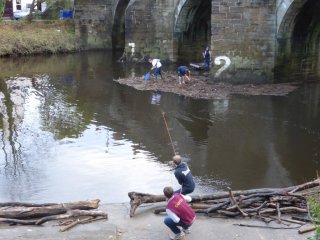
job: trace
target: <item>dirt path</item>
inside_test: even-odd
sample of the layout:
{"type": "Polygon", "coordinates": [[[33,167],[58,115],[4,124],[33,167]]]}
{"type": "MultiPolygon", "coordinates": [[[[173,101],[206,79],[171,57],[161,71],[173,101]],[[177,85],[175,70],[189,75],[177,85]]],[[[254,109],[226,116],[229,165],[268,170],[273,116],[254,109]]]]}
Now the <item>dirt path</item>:
{"type": "Polygon", "coordinates": [[[281,96],[286,95],[298,88],[297,83],[268,84],[262,84],[258,85],[248,84],[234,85],[227,83],[219,82],[221,83],[215,83],[208,78],[203,76],[193,76],[190,82],[180,85],[178,82],[178,77],[173,73],[168,72],[163,74],[165,79],[161,80],[159,77],[157,81],[153,79],[145,81],[142,77],[138,77],[113,80],[124,85],[130,86],[138,90],[169,92],[193,98],[205,99],[226,98],[232,94],[253,95],[266,95],[281,96]]]}

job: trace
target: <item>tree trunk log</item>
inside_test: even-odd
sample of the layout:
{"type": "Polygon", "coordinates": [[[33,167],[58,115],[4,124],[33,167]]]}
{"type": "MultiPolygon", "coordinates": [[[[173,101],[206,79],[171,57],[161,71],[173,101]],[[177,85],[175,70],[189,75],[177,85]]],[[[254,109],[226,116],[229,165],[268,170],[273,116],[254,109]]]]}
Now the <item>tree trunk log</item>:
{"type": "Polygon", "coordinates": [[[10,225],[14,225],[18,224],[25,225],[35,225],[36,221],[37,220],[22,220],[16,219],[4,218],[0,218],[0,223],[8,223],[10,225]]]}
{"type": "Polygon", "coordinates": [[[303,226],[298,230],[299,234],[301,234],[316,230],[316,226],[312,225],[306,225],[308,226],[303,226]]]}
{"type": "Polygon", "coordinates": [[[108,214],[106,212],[100,211],[96,211],[78,210],[69,210],[67,213],[63,214],[50,216],[44,217],[35,222],[36,225],[41,225],[46,222],[48,221],[55,220],[59,220],[66,219],[72,217],[86,216],[99,217],[105,217],[106,219],[108,218],[108,214]]]}
{"type": "Polygon", "coordinates": [[[97,209],[99,205],[100,200],[96,200],[88,201],[82,201],[71,203],[67,203],[48,205],[40,206],[24,207],[24,205],[17,206],[17,205],[5,207],[0,207],[0,218],[21,219],[26,219],[44,217],[50,215],[56,215],[65,213],[69,210],[75,209],[84,210],[97,209]]]}
{"type": "MultiPolygon", "coordinates": [[[[295,186],[283,188],[266,188],[236,191],[222,192],[217,192],[210,195],[191,195],[192,199],[192,203],[213,204],[205,210],[202,204],[203,209],[197,209],[197,212],[203,212],[207,214],[218,211],[224,211],[225,215],[238,215],[234,211],[238,210],[243,216],[249,216],[245,211],[247,210],[254,215],[260,212],[266,214],[273,214],[277,213],[277,207],[279,220],[281,219],[281,213],[295,212],[304,213],[308,211],[303,207],[307,207],[306,198],[299,191],[308,189],[309,188],[313,188],[320,185],[320,180],[318,177],[316,180],[295,186]],[[230,206],[233,201],[234,204],[230,206]]],[[[161,202],[166,200],[163,195],[155,195],[133,192],[129,192],[130,202],[131,206],[130,213],[130,217],[133,217],[137,208],[142,204],[149,203],[161,202]]]]}
{"type": "Polygon", "coordinates": [[[141,193],[133,192],[129,192],[128,195],[131,200],[130,201],[131,208],[130,211],[130,217],[133,217],[137,208],[142,204],[145,203],[151,203],[167,201],[164,195],[154,195],[141,193]]]}

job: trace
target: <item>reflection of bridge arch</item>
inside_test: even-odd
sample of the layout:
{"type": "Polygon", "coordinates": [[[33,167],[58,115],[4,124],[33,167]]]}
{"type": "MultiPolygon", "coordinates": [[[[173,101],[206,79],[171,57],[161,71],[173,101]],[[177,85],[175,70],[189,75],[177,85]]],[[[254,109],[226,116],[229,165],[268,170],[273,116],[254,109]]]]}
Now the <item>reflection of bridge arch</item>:
{"type": "Polygon", "coordinates": [[[319,16],[320,8],[320,1],[316,0],[278,0],[276,12],[277,22],[277,39],[279,44],[278,48],[277,65],[277,73],[279,73],[278,78],[281,78],[281,74],[293,73],[294,76],[300,79],[303,77],[310,78],[320,76],[320,14],[319,16]]]}
{"type": "Polygon", "coordinates": [[[178,57],[185,58],[196,57],[201,58],[201,53],[205,45],[210,45],[211,21],[211,0],[180,0],[175,10],[174,19],[174,36],[176,44],[175,46],[177,49],[178,57]]]}

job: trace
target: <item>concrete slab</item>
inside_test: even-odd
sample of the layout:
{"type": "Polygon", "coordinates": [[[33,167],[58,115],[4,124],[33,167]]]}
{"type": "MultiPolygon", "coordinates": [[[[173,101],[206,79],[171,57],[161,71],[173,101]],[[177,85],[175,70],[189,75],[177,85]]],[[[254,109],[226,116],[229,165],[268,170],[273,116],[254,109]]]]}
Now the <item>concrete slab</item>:
{"type": "MultiPolygon", "coordinates": [[[[116,239],[131,240],[139,239],[140,240],[169,240],[169,231],[163,223],[163,219],[166,215],[157,215],[153,214],[153,209],[164,204],[153,204],[139,207],[134,217],[130,219],[129,214],[130,206],[128,202],[123,204],[104,204],[99,207],[99,210],[106,211],[109,216],[109,220],[102,220],[92,223],[79,225],[65,232],[59,232],[60,227],[55,225],[58,223],[54,221],[47,222],[42,227],[32,226],[9,226],[6,224],[0,224],[0,240],[18,240],[22,239],[43,240],[112,240],[116,239]]],[[[276,223],[272,223],[268,225],[259,220],[243,219],[232,219],[210,218],[205,216],[197,215],[197,219],[191,229],[191,234],[188,234],[185,239],[190,240],[207,240],[211,239],[220,240],[304,240],[313,235],[313,232],[300,235],[298,232],[298,225],[292,224],[289,226],[280,225],[276,223]],[[233,224],[246,224],[264,226],[283,227],[296,228],[294,229],[272,229],[253,227],[240,227],[233,224]]]]}

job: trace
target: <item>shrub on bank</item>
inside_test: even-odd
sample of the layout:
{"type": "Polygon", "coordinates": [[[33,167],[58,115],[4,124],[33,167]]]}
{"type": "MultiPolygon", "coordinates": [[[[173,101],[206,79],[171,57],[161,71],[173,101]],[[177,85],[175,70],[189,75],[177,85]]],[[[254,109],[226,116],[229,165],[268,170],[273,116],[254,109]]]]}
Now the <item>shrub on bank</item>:
{"type": "Polygon", "coordinates": [[[79,41],[74,32],[74,28],[73,21],[55,21],[45,22],[43,21],[28,23],[24,21],[2,21],[0,24],[0,56],[24,55],[43,54],[51,54],[67,52],[73,52],[79,50],[79,41]]]}
{"type": "Polygon", "coordinates": [[[310,217],[313,223],[316,227],[316,230],[313,236],[309,237],[308,240],[320,240],[320,201],[320,195],[318,194],[314,194],[314,195],[308,198],[308,203],[310,210],[310,217]]]}

